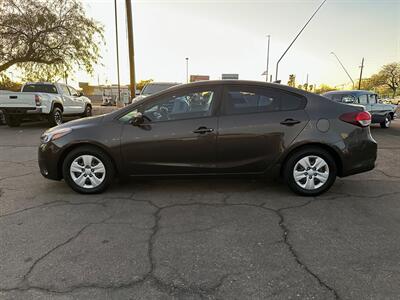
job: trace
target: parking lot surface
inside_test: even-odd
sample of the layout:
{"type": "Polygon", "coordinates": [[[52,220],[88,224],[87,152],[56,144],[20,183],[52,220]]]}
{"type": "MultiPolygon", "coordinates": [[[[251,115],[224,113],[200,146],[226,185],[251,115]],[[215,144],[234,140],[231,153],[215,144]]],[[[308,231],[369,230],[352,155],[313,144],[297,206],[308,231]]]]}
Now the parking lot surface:
{"type": "Polygon", "coordinates": [[[65,183],[46,180],[39,173],[36,156],[40,133],[45,129],[45,124],[26,124],[19,128],[0,127],[0,299],[275,299],[399,299],[400,290],[400,120],[395,120],[390,129],[372,128],[372,133],[379,145],[377,168],[370,172],[338,180],[329,192],[317,198],[307,198],[294,195],[282,184],[251,179],[134,180],[125,183],[115,183],[105,194],[85,196],[74,193],[65,183]]]}

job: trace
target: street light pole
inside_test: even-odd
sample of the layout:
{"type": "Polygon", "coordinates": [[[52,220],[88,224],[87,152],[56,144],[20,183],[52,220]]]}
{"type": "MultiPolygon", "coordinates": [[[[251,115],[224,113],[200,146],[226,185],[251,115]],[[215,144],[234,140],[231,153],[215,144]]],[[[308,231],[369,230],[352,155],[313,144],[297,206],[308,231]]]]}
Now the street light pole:
{"type": "Polygon", "coordinates": [[[189,58],[187,57],[185,58],[186,62],[186,83],[189,83],[189,58]]]}
{"type": "Polygon", "coordinates": [[[266,82],[268,82],[268,76],[269,78],[268,74],[269,68],[269,63],[270,47],[270,37],[272,36],[268,35],[267,36],[268,40],[267,49],[267,57],[266,72],[266,82]]]}
{"type": "Polygon", "coordinates": [[[341,66],[351,81],[353,86],[353,90],[354,88],[354,81],[351,77],[347,70],[342,63],[338,57],[334,52],[331,52],[332,55],[334,55],[341,66]]]}
{"type": "Polygon", "coordinates": [[[131,0],[126,0],[126,8],[127,22],[128,42],[129,54],[130,76],[130,90],[131,98],[130,100],[136,97],[136,87],[135,68],[134,47],[133,31],[132,10],[131,0]]]}
{"type": "Polygon", "coordinates": [[[299,32],[295,37],[288,47],[284,52],[277,62],[276,66],[276,70],[275,81],[278,81],[278,72],[279,64],[282,59],[286,54],[291,47],[310,22],[323,5],[327,0],[324,0],[319,6],[299,32]]]}
{"type": "Polygon", "coordinates": [[[360,68],[361,68],[360,71],[360,75],[358,88],[360,91],[361,87],[362,76],[364,65],[364,58],[362,58],[362,62],[360,68]]]}
{"type": "Polygon", "coordinates": [[[118,19],[117,4],[117,0],[114,0],[115,12],[115,25],[116,43],[116,50],[117,68],[117,72],[118,90],[118,99],[119,103],[121,98],[120,99],[121,94],[120,89],[120,79],[119,60],[119,48],[118,29],[118,19]]]}

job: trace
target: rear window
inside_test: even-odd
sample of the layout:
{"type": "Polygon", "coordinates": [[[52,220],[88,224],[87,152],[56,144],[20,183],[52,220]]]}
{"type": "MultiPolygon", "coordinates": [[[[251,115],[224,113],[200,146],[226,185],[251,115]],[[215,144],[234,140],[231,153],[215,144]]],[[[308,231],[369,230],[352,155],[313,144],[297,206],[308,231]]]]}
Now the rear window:
{"type": "Polygon", "coordinates": [[[44,84],[28,84],[23,87],[22,92],[42,93],[57,94],[57,90],[55,86],[54,85],[44,84]]]}

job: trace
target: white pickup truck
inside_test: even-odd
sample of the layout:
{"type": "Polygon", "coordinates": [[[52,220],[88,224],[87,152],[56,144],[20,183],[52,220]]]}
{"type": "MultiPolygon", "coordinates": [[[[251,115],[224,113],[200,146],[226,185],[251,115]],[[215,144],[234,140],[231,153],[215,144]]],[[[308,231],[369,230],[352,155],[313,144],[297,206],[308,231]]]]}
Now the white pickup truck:
{"type": "Polygon", "coordinates": [[[63,121],[63,116],[81,116],[86,117],[92,115],[92,108],[91,101],[80,92],[69,86],[61,83],[52,83],[39,82],[35,83],[27,83],[21,87],[21,92],[15,92],[0,93],[0,110],[2,110],[7,124],[12,127],[19,126],[24,120],[41,119],[47,119],[51,126],[60,125],[63,121]]]}

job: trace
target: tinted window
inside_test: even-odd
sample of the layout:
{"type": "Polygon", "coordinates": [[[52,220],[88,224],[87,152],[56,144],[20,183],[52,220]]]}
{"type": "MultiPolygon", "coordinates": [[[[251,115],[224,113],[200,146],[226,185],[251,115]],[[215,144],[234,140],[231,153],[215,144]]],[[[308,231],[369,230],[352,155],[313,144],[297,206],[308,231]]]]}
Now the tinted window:
{"type": "Polygon", "coordinates": [[[359,98],[359,103],[364,105],[368,104],[368,96],[366,95],[360,95],[359,98]]]}
{"type": "Polygon", "coordinates": [[[289,93],[282,92],[281,95],[282,102],[281,106],[281,110],[299,110],[304,109],[305,106],[307,101],[304,97],[289,93]]]}
{"type": "Polygon", "coordinates": [[[224,104],[226,114],[237,114],[248,113],[267,112],[283,110],[295,110],[304,108],[305,101],[302,97],[279,91],[272,89],[248,86],[230,86],[225,89],[224,104]]]}
{"type": "Polygon", "coordinates": [[[140,106],[139,111],[153,122],[183,119],[198,118],[210,116],[212,112],[212,105],[216,97],[216,92],[212,89],[206,89],[202,90],[183,92],[172,94],[156,101],[146,102],[140,106]]]}
{"type": "Polygon", "coordinates": [[[145,86],[142,92],[142,94],[147,95],[155,94],[156,93],[164,90],[174,86],[177,84],[173,83],[158,83],[160,84],[154,83],[150,83],[145,86]]]}
{"type": "Polygon", "coordinates": [[[57,94],[57,90],[55,86],[54,85],[44,84],[28,84],[23,87],[22,92],[42,93],[57,94]]]}

